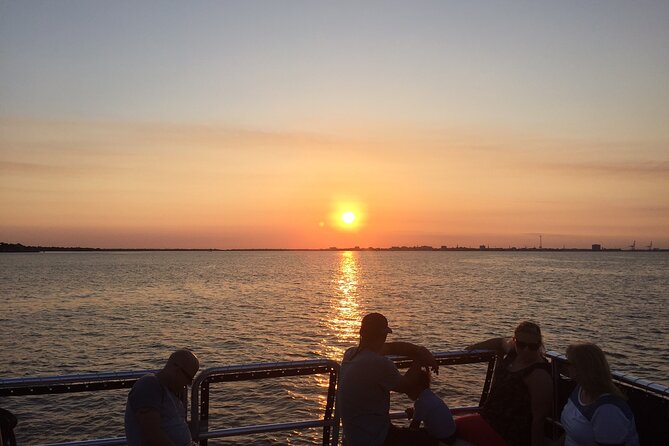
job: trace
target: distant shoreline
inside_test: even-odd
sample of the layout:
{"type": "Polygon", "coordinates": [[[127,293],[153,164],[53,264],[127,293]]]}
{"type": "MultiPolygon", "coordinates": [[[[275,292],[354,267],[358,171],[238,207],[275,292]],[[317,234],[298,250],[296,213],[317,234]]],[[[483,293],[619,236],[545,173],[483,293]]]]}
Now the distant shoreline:
{"type": "Polygon", "coordinates": [[[356,247],[302,248],[233,248],[229,249],[207,248],[101,248],[79,247],[59,247],[27,246],[20,244],[13,244],[1,242],[0,247],[0,253],[29,253],[52,252],[313,252],[364,251],[378,251],[382,252],[391,251],[422,251],[427,252],[460,251],[522,252],[669,252],[669,249],[656,248],[631,250],[633,249],[611,248],[590,249],[584,248],[560,248],[512,247],[504,248],[481,246],[477,248],[456,246],[452,247],[442,246],[437,248],[430,246],[395,246],[387,248],[368,247],[366,248],[356,247]]]}

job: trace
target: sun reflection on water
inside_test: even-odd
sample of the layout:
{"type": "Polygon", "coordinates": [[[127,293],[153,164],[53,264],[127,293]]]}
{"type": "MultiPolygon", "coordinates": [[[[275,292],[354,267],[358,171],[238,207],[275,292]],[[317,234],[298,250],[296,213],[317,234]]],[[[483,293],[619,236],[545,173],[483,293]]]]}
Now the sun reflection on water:
{"type": "Polygon", "coordinates": [[[359,324],[361,319],[358,289],[359,275],[359,259],[357,253],[347,251],[342,252],[339,263],[339,267],[336,272],[334,280],[335,290],[335,295],[332,301],[332,316],[329,323],[331,332],[335,335],[338,346],[333,346],[335,351],[332,353],[339,353],[336,357],[340,357],[343,353],[346,346],[357,343],[358,337],[359,324]]]}
{"type": "MultiPolygon", "coordinates": [[[[341,359],[346,348],[357,344],[358,340],[361,315],[359,288],[359,273],[360,267],[359,258],[357,252],[343,251],[338,259],[337,268],[333,270],[332,287],[332,296],[324,324],[327,329],[327,334],[321,341],[321,347],[319,353],[323,358],[341,359]]],[[[316,379],[319,386],[327,389],[329,377],[325,375],[313,375],[316,379]]],[[[322,403],[325,407],[325,396],[322,396],[322,403]]]]}

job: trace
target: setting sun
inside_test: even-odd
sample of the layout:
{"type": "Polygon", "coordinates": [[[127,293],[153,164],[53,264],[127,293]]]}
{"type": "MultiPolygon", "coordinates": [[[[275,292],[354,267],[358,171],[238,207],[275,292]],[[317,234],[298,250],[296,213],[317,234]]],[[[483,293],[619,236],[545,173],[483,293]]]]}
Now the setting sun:
{"type": "Polygon", "coordinates": [[[353,224],[356,218],[355,214],[350,211],[348,211],[343,213],[341,217],[343,222],[348,225],[349,225],[353,224]]]}
{"type": "Polygon", "coordinates": [[[368,224],[368,219],[366,207],[360,199],[351,197],[335,197],[331,204],[331,210],[329,214],[329,222],[332,228],[345,233],[358,232],[363,229],[368,224]]]}

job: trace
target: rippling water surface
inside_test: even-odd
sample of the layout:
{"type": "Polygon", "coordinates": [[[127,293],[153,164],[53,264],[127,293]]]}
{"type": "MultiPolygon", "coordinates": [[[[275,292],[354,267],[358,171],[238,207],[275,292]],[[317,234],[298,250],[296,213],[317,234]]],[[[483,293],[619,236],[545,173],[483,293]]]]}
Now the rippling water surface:
{"type": "MultiPolygon", "coordinates": [[[[220,365],[319,358],[339,359],[346,348],[356,343],[359,320],[366,312],[379,311],[387,315],[394,332],[390,339],[418,342],[435,351],[458,350],[472,342],[494,336],[510,335],[515,324],[525,318],[540,322],[548,350],[563,351],[569,343],[582,340],[597,341],[609,354],[613,369],[668,384],[669,368],[669,253],[424,252],[107,252],[85,253],[1,254],[0,259],[1,377],[37,376],[160,368],[171,351],[185,346],[197,352],[204,368],[220,365]]],[[[22,443],[50,442],[123,435],[123,411],[127,390],[88,394],[11,398],[0,398],[0,404],[19,415],[18,439],[22,443]]],[[[311,376],[238,384],[215,384],[212,389],[210,428],[220,428],[253,423],[315,418],[325,403],[327,378],[311,376]]],[[[452,405],[477,403],[484,370],[479,366],[445,368],[433,384],[434,389],[452,405]]],[[[319,438],[318,432],[268,434],[254,439],[255,444],[306,444],[319,438]]],[[[393,398],[394,408],[403,408],[411,402],[399,394],[393,398]]]]}

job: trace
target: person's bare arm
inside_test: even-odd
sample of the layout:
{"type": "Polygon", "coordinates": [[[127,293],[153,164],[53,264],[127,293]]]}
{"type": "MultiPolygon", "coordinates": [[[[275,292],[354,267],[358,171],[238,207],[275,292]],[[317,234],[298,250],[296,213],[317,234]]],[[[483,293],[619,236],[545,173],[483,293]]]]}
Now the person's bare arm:
{"type": "Polygon", "coordinates": [[[438,374],[438,364],[435,357],[432,354],[427,348],[407,342],[386,342],[381,351],[381,355],[390,355],[405,356],[410,358],[417,362],[419,366],[429,366],[434,372],[438,374]]]}
{"type": "Polygon", "coordinates": [[[494,350],[500,355],[504,355],[510,352],[513,345],[511,339],[507,338],[500,337],[498,338],[493,338],[480,342],[467,346],[465,350],[475,350],[479,349],[484,350],[494,350]]]}
{"type": "Polygon", "coordinates": [[[551,414],[552,400],[552,380],[548,373],[544,370],[535,370],[524,379],[529,391],[531,400],[532,421],[531,432],[531,442],[532,446],[544,446],[544,434],[545,420],[551,414]]]}
{"type": "Polygon", "coordinates": [[[166,435],[160,428],[160,414],[157,410],[141,409],[136,413],[141,435],[141,441],[143,446],[176,446],[166,435]]]}

